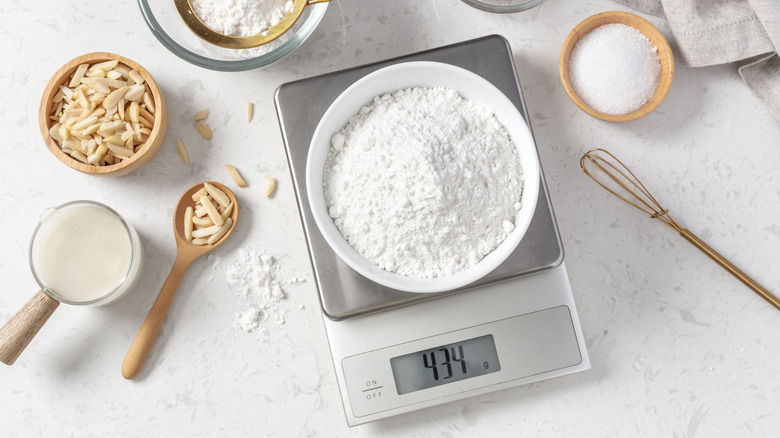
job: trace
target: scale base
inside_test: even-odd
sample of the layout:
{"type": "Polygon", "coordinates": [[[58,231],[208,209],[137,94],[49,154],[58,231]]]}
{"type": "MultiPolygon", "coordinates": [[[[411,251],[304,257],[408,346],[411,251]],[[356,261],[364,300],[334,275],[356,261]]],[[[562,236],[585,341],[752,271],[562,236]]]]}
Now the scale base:
{"type": "Polygon", "coordinates": [[[446,297],[384,312],[338,321],[323,317],[348,425],[353,426],[416,410],[495,391],[590,369],[590,364],[565,265],[525,277],[446,297]],[[492,373],[399,395],[390,364],[390,358],[490,334],[494,338],[501,369],[492,373]]]}

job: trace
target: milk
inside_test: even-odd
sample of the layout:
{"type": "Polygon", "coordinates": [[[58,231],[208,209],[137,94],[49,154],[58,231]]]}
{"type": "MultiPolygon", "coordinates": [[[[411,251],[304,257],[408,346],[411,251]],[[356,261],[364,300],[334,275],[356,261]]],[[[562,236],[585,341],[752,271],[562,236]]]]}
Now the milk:
{"type": "Polygon", "coordinates": [[[59,301],[75,304],[88,304],[113,300],[128,289],[138,273],[141,255],[140,242],[136,232],[129,224],[125,224],[115,212],[100,204],[80,200],[57,208],[42,220],[33,238],[30,255],[34,273],[42,287],[59,301]]]}

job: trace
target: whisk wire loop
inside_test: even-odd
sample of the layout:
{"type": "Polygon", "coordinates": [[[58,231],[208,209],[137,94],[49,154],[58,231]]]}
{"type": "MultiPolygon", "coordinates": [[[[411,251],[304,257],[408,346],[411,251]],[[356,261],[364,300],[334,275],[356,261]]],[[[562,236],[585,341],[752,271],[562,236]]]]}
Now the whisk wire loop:
{"type": "Polygon", "coordinates": [[[653,195],[627,166],[610,152],[600,148],[595,148],[584,154],[580,161],[580,166],[587,175],[602,187],[614,195],[653,218],[680,232],[682,228],[668,213],[667,209],[663,208],[653,195]],[[587,168],[590,162],[611,180],[623,189],[625,193],[621,194],[603,182],[587,168]]]}

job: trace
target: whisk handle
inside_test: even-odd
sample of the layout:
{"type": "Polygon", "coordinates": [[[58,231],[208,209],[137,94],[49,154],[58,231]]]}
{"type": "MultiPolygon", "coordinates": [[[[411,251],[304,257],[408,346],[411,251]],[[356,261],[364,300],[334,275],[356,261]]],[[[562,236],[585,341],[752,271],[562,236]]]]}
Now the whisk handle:
{"type": "Polygon", "coordinates": [[[763,298],[777,309],[780,310],[780,299],[771,293],[721,255],[699,238],[687,229],[683,228],[680,233],[684,238],[704,253],[748,287],[753,291],[763,298]]]}

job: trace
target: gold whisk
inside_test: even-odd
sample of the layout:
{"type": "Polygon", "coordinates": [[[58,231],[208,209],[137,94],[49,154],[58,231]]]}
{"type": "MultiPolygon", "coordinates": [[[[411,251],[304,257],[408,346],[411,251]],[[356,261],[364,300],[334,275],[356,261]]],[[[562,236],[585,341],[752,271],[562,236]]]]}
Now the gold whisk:
{"type": "Polygon", "coordinates": [[[629,204],[677,231],[680,235],[704,253],[748,287],[780,311],[780,300],[687,229],[678,224],[660,204],[632,172],[617,158],[613,154],[603,149],[597,148],[589,151],[583,155],[580,161],[580,166],[587,175],[606,190],[629,204]],[[589,163],[597,168],[619,187],[614,190],[592,174],[588,167],[589,163]],[[624,193],[617,193],[621,188],[624,193]]]}

